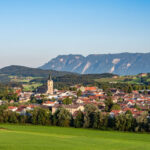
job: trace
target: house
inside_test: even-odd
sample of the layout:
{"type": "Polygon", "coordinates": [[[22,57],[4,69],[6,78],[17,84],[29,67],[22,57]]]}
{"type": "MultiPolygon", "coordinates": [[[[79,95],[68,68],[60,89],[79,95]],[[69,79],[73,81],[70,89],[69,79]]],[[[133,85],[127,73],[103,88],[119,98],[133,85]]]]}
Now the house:
{"type": "Polygon", "coordinates": [[[47,102],[42,103],[42,105],[51,107],[55,105],[57,102],[55,101],[56,102],[49,101],[45,101],[47,102]]]}
{"type": "Polygon", "coordinates": [[[79,99],[76,100],[76,103],[81,104],[85,103],[84,102],[83,100],[79,98],[79,99]]]}
{"type": "Polygon", "coordinates": [[[14,106],[8,106],[8,110],[15,112],[18,108],[14,106]]]}
{"type": "Polygon", "coordinates": [[[0,105],[4,104],[3,103],[2,99],[1,101],[0,99],[0,105]]]}
{"type": "Polygon", "coordinates": [[[78,89],[81,90],[82,92],[89,91],[96,91],[97,89],[97,87],[86,87],[82,86],[78,89]]]}
{"type": "Polygon", "coordinates": [[[10,102],[8,103],[13,104],[14,102],[14,100],[10,100],[10,102]]]}
{"type": "Polygon", "coordinates": [[[119,76],[116,75],[111,78],[116,79],[119,77],[119,76]]]}
{"type": "Polygon", "coordinates": [[[78,104],[64,105],[56,104],[58,105],[54,105],[52,108],[52,114],[54,114],[58,108],[62,107],[69,111],[71,114],[74,114],[75,112],[81,110],[79,111],[84,111],[84,105],[78,104]]]}
{"type": "Polygon", "coordinates": [[[26,114],[27,109],[28,110],[26,105],[20,105],[16,111],[17,113],[22,114],[26,114]]]}
{"type": "Polygon", "coordinates": [[[49,95],[48,98],[51,99],[58,99],[58,96],[56,95],[49,95]]]}
{"type": "Polygon", "coordinates": [[[70,91],[64,91],[60,92],[60,90],[57,94],[59,98],[65,97],[72,96],[76,97],[76,94],[74,92],[70,91]]]}
{"type": "Polygon", "coordinates": [[[113,103],[117,103],[118,101],[118,97],[114,96],[112,96],[112,99],[113,103]]]}
{"type": "Polygon", "coordinates": [[[121,92],[119,90],[115,88],[111,88],[110,91],[112,94],[119,94],[121,92]]]}
{"type": "Polygon", "coordinates": [[[33,93],[31,92],[24,92],[22,93],[21,94],[19,99],[19,103],[24,103],[30,101],[30,98],[33,93]]]}
{"type": "Polygon", "coordinates": [[[35,110],[33,109],[39,106],[38,104],[34,105],[31,104],[27,106],[26,109],[27,110],[35,110]]]}
{"type": "Polygon", "coordinates": [[[139,77],[146,77],[147,75],[147,73],[142,73],[137,76],[139,77]]]}
{"type": "Polygon", "coordinates": [[[120,114],[124,112],[121,110],[113,110],[110,112],[110,116],[114,117],[115,116],[120,114]]]}
{"type": "Polygon", "coordinates": [[[133,100],[128,100],[127,105],[128,106],[130,107],[135,105],[135,101],[133,100]]]}

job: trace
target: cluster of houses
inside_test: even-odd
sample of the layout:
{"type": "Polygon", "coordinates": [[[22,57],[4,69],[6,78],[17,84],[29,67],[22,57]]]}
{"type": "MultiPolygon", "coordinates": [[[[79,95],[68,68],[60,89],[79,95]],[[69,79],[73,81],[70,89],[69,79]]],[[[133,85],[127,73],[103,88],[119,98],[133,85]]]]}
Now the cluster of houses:
{"type": "MultiPolygon", "coordinates": [[[[100,111],[105,112],[106,103],[105,103],[108,97],[108,95],[102,90],[104,89],[99,89],[96,87],[90,87],[78,86],[80,85],[75,86],[76,90],[74,91],[69,91],[53,89],[53,82],[51,78],[49,76],[47,92],[45,94],[29,92],[22,92],[20,88],[15,88],[15,90],[19,98],[18,102],[20,106],[16,106],[12,105],[15,103],[13,100],[9,102],[11,106],[8,107],[8,110],[22,114],[25,114],[27,111],[35,109],[37,107],[47,108],[51,109],[53,114],[55,113],[58,108],[63,107],[66,109],[73,115],[80,110],[80,111],[84,111],[85,105],[90,104],[92,104],[96,106],[100,111]],[[31,104],[31,97],[33,97],[37,100],[41,100],[41,104],[37,104],[35,100],[35,102],[31,104]],[[67,98],[71,99],[71,103],[67,104],[63,104],[63,100],[67,98]],[[80,95],[77,95],[78,91],[80,91],[80,95]],[[45,99],[43,102],[42,100],[44,99],[45,99]]],[[[139,116],[146,112],[149,112],[150,108],[150,94],[140,94],[142,93],[138,91],[134,91],[131,93],[126,93],[118,89],[116,89],[112,88],[111,90],[110,88],[111,95],[112,93],[111,98],[114,104],[118,104],[116,105],[119,106],[119,109],[111,109],[110,114],[112,116],[114,116],[125,113],[129,110],[133,115],[135,117],[139,116]]],[[[0,100],[0,105],[2,105],[4,101],[0,100]]]]}
{"type": "Polygon", "coordinates": [[[38,104],[37,106],[35,105],[21,105],[17,106],[8,106],[8,110],[22,114],[26,114],[26,112],[32,110],[36,107],[38,107],[38,104]]]}
{"type": "MultiPolygon", "coordinates": [[[[44,96],[46,98],[46,101],[44,101],[40,104],[30,104],[30,97],[33,96],[37,99],[39,100],[43,98],[43,96],[39,93],[26,92],[22,92],[18,93],[19,97],[19,103],[21,103],[18,107],[14,106],[9,106],[8,109],[9,110],[23,114],[25,114],[27,110],[32,110],[37,107],[48,108],[52,110],[52,113],[55,113],[58,108],[63,107],[66,109],[73,115],[80,110],[80,111],[84,111],[84,108],[86,104],[92,104],[96,106],[97,106],[100,111],[105,112],[105,102],[108,97],[106,93],[101,89],[99,89],[96,87],[90,87],[76,86],[77,90],[77,91],[54,90],[52,95],[46,93],[44,96]],[[67,105],[62,103],[65,98],[70,98],[72,101],[72,103],[67,105]],[[80,90],[82,94],[78,97],[76,92],[80,90]],[[24,103],[26,103],[26,104],[25,106],[24,103]],[[28,105],[27,102],[29,103],[28,105]]],[[[150,95],[146,94],[148,95],[141,94],[137,91],[133,91],[133,92],[129,94],[124,92],[117,89],[110,89],[112,96],[111,96],[113,103],[119,105],[120,109],[115,110],[112,109],[110,113],[111,116],[114,116],[125,113],[129,110],[133,115],[135,117],[139,116],[146,112],[150,111],[150,95]]]]}

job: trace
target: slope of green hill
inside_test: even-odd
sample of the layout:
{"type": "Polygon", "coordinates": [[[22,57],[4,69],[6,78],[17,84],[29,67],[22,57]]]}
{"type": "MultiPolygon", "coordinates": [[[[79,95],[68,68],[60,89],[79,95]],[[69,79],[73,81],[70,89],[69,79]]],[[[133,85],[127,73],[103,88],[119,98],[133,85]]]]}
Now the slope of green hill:
{"type": "Polygon", "coordinates": [[[68,74],[73,74],[73,73],[62,71],[48,70],[44,70],[35,68],[31,68],[23,66],[16,66],[12,65],[14,66],[3,67],[5,68],[0,69],[0,74],[5,74],[11,76],[16,76],[31,77],[48,77],[50,73],[53,76],[62,76],[68,74]]]}
{"type": "Polygon", "coordinates": [[[141,150],[139,149],[145,150],[149,150],[150,146],[150,135],[148,134],[142,134],[128,133],[109,131],[104,131],[85,129],[54,127],[43,126],[19,125],[0,125],[0,138],[1,136],[0,145],[0,149],[5,150],[60,150],[141,150]]]}

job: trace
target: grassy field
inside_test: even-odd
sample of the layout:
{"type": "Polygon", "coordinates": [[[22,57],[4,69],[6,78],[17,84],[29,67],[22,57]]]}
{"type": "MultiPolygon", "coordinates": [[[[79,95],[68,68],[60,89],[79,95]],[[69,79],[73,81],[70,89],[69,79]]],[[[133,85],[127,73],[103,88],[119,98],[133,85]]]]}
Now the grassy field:
{"type": "Polygon", "coordinates": [[[27,126],[15,125],[0,125],[0,150],[61,150],[115,150],[149,150],[150,148],[150,135],[148,134],[125,133],[119,132],[107,131],[103,131],[83,129],[67,128],[55,127],[37,126],[33,126],[25,125],[27,126]]]}
{"type": "Polygon", "coordinates": [[[34,82],[29,82],[32,80],[42,78],[40,77],[32,77],[28,76],[30,77],[25,77],[13,76],[9,76],[9,77],[13,83],[14,82],[22,83],[23,87],[23,90],[26,91],[32,91],[36,89],[38,87],[42,85],[42,83],[34,82]]]}
{"type": "Polygon", "coordinates": [[[96,79],[97,82],[118,82],[116,83],[120,82],[124,82],[125,77],[119,77],[117,78],[104,78],[96,79]]]}
{"type": "Polygon", "coordinates": [[[101,84],[101,82],[116,83],[125,83],[136,84],[140,84],[141,83],[140,80],[141,82],[140,78],[139,78],[135,76],[136,77],[132,76],[129,77],[121,76],[117,78],[103,78],[97,79],[94,81],[100,82],[101,84]]]}
{"type": "Polygon", "coordinates": [[[31,83],[29,84],[23,84],[23,90],[26,91],[32,91],[36,89],[38,87],[42,85],[41,83],[31,83]]]}

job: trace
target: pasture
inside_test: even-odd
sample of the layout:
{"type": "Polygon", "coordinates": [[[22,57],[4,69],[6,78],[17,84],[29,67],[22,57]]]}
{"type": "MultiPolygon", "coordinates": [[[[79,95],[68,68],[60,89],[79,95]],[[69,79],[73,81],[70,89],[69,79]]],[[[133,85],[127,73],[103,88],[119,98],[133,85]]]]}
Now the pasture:
{"type": "Polygon", "coordinates": [[[103,131],[88,129],[77,129],[73,128],[55,127],[42,126],[24,125],[17,125],[1,124],[0,127],[0,150],[61,150],[115,150],[149,150],[150,148],[150,136],[149,134],[127,133],[111,131],[103,131]]]}

